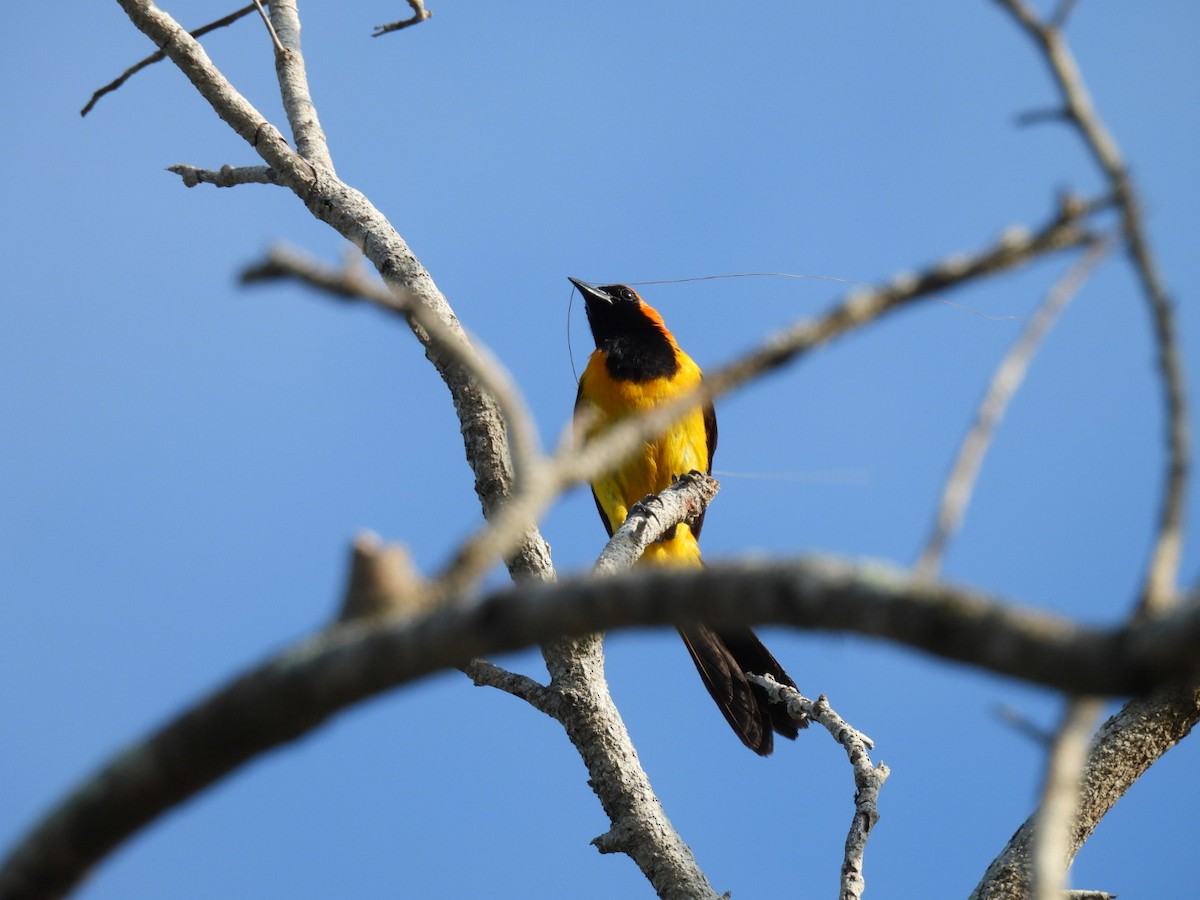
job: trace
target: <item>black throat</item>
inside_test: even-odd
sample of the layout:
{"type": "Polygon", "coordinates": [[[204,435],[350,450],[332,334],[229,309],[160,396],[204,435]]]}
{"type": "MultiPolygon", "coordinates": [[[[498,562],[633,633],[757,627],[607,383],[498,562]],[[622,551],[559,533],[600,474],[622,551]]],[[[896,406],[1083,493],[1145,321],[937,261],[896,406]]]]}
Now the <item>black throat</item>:
{"type": "Polygon", "coordinates": [[[669,378],[678,372],[679,364],[670,341],[656,329],[642,332],[613,335],[599,343],[598,348],[605,353],[605,364],[610,377],[620,381],[643,382],[661,378],[669,378]]]}

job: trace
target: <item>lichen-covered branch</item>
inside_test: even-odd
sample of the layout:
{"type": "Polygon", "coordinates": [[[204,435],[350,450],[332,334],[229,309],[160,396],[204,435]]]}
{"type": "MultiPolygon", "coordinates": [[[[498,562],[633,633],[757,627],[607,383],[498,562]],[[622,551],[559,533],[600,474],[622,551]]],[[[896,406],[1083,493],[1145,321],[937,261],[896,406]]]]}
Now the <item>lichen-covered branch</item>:
{"type": "Polygon", "coordinates": [[[786,704],[790,715],[798,720],[815,722],[822,726],[845,750],[853,771],[855,811],[845,844],[839,900],[860,900],[865,890],[864,860],[867,841],[880,816],[878,805],[879,792],[891,771],[885,764],[872,764],[868,751],[874,748],[873,742],[843,719],[832,708],[823,694],[814,702],[792,688],[780,684],[770,677],[754,674],[750,679],[765,689],[772,701],[786,704]]]}
{"type": "MultiPolygon", "coordinates": [[[[1163,755],[1191,732],[1200,717],[1200,669],[1166,682],[1145,696],[1134,699],[1104,723],[1093,738],[1081,779],[1078,809],[1069,832],[1067,866],[1092,834],[1098,824],[1130,787],[1163,755]]],[[[1035,815],[1025,821],[990,866],[970,896],[970,900],[1027,900],[1032,879],[1035,815]]],[[[1081,892],[1077,896],[1107,896],[1099,892],[1081,892]]]]}

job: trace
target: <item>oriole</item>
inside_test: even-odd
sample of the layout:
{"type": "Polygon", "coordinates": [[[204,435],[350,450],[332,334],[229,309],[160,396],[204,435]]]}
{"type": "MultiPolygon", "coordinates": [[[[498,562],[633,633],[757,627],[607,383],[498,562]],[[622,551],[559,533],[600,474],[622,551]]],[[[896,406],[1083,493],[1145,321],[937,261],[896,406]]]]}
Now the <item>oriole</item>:
{"type": "MultiPolygon", "coordinates": [[[[579,383],[574,412],[588,440],[621,418],[637,415],[695,389],[702,379],[701,368],[680,348],[658,312],[643,301],[635,291],[624,285],[593,286],[570,278],[585,300],[587,317],[596,345],[579,383]]],[[[780,704],[770,704],[763,690],[746,679],[746,672],[770,676],[793,688],[795,684],[750,628],[723,628],[718,632],[702,624],[678,629],[703,682],[737,736],[749,748],[764,757],[773,751],[773,732],[794,740],[799,726],[780,704]]],[[[591,482],[593,496],[609,536],[622,525],[632,504],[669,486],[674,478],[694,470],[710,471],[718,433],[712,403],[688,413],[658,438],[647,442],[630,459],[591,482]]],[[[702,567],[698,541],[704,518],[703,513],[692,522],[679,524],[671,534],[645,550],[641,564],[702,567]]]]}

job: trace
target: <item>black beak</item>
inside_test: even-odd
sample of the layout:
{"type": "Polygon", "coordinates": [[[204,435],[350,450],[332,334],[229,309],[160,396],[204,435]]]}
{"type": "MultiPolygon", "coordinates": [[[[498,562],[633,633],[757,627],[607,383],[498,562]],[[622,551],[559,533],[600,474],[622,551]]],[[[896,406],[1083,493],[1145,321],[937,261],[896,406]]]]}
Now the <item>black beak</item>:
{"type": "Polygon", "coordinates": [[[581,293],[586,303],[600,303],[606,305],[611,305],[612,299],[609,294],[572,277],[567,278],[576,288],[581,293]]]}

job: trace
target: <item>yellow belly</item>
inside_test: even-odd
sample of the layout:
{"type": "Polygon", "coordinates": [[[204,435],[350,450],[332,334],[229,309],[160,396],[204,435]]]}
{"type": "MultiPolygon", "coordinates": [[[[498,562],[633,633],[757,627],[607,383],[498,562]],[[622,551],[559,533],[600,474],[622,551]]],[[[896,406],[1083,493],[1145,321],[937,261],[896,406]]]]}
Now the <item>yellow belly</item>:
{"type": "MultiPolygon", "coordinates": [[[[612,529],[620,528],[632,505],[649,494],[656,494],[671,485],[673,478],[693,470],[708,471],[709,458],[703,412],[698,407],[669,428],[661,437],[643,444],[642,448],[616,468],[592,482],[593,492],[612,529]]],[[[689,360],[671,380],[659,379],[638,383],[613,381],[603,367],[603,361],[594,356],[584,373],[585,392],[578,411],[594,417],[584,439],[600,433],[620,419],[643,412],[695,387],[700,382],[700,370],[689,360]]],[[[689,527],[681,524],[671,539],[650,545],[643,555],[642,562],[679,565],[699,565],[700,555],[697,542],[689,527]]]]}

